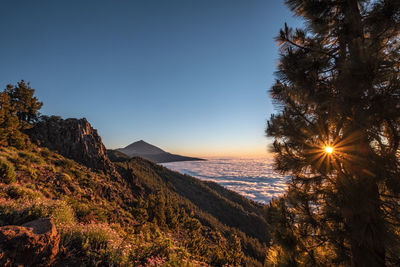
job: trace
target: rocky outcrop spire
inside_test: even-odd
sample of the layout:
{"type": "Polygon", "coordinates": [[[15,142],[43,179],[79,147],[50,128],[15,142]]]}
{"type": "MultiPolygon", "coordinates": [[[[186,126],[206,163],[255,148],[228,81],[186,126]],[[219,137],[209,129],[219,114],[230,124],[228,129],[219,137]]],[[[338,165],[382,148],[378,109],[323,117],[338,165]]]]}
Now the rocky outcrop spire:
{"type": "Polygon", "coordinates": [[[81,119],[65,119],[55,116],[48,117],[44,115],[39,122],[31,129],[27,132],[33,143],[50,149],[56,151],[62,155],[90,168],[94,170],[100,170],[107,174],[116,174],[115,168],[111,161],[107,158],[106,149],[102,142],[101,137],[98,135],[97,130],[93,129],[89,122],[85,118],[81,119]]]}

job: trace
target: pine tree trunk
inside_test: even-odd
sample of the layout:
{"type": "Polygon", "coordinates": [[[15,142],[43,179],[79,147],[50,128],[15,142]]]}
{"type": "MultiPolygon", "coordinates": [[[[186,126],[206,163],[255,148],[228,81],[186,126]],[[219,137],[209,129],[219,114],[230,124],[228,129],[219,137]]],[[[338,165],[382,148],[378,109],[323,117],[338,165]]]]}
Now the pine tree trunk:
{"type": "MultiPolygon", "coordinates": [[[[348,228],[350,246],[352,257],[352,265],[365,267],[385,266],[385,247],[384,242],[385,228],[379,195],[377,181],[377,177],[365,173],[374,173],[368,172],[365,168],[370,168],[368,160],[370,154],[369,139],[365,136],[361,138],[355,153],[359,161],[352,166],[344,194],[345,202],[345,211],[343,214],[348,228]]],[[[346,20],[345,41],[346,45],[341,49],[345,50],[348,49],[349,54],[345,56],[351,66],[351,74],[353,78],[352,82],[345,86],[348,92],[351,111],[355,124],[354,124],[353,132],[363,133],[363,122],[365,118],[361,109],[353,109],[359,102],[352,103],[354,94],[358,99],[365,89],[372,87],[371,74],[365,64],[368,57],[365,52],[363,43],[364,41],[363,25],[359,7],[359,0],[347,0],[344,6],[345,22],[346,20]]]]}
{"type": "Polygon", "coordinates": [[[346,201],[343,214],[350,234],[349,239],[352,257],[352,266],[370,267],[381,266],[385,266],[385,248],[384,243],[385,229],[381,211],[377,185],[375,181],[375,177],[361,176],[351,180],[349,186],[346,201]]]}

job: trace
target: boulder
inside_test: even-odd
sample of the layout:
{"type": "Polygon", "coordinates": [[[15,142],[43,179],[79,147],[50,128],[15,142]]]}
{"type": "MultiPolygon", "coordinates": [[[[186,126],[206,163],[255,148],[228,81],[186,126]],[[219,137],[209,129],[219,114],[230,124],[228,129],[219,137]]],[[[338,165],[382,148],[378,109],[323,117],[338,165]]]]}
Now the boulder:
{"type": "Polygon", "coordinates": [[[43,218],[29,222],[20,226],[12,225],[0,227],[0,266],[47,266],[51,265],[55,258],[59,250],[59,246],[60,238],[55,227],[55,226],[50,218],[43,218]]]}

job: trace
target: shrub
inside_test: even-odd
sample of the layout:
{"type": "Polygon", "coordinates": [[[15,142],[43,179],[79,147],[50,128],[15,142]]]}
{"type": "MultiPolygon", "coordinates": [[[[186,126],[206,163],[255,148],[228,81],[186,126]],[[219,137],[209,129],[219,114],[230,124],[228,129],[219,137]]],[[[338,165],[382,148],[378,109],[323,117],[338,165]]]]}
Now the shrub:
{"type": "Polygon", "coordinates": [[[35,185],[33,184],[27,184],[26,187],[27,188],[34,190],[36,190],[37,189],[35,185]]]}
{"type": "Polygon", "coordinates": [[[42,164],[44,163],[43,159],[37,156],[34,153],[23,151],[19,152],[18,151],[18,155],[21,159],[22,158],[31,163],[38,164],[42,164]]]}
{"type": "Polygon", "coordinates": [[[93,265],[100,262],[106,266],[120,266],[124,260],[122,245],[123,241],[117,233],[106,224],[89,224],[85,225],[79,224],[75,225],[67,225],[61,229],[61,244],[62,246],[71,248],[78,251],[86,256],[82,258],[83,261],[86,257],[87,265],[93,265]]]}
{"type": "Polygon", "coordinates": [[[95,180],[95,177],[93,176],[89,173],[87,173],[87,175],[80,178],[78,181],[80,185],[80,186],[88,188],[94,190],[96,188],[97,184],[95,180]]]}
{"type": "Polygon", "coordinates": [[[56,166],[60,166],[67,169],[70,169],[74,167],[75,163],[73,160],[67,159],[60,159],[55,162],[56,166]]]}
{"type": "Polygon", "coordinates": [[[112,212],[102,207],[98,206],[93,206],[91,207],[94,215],[97,220],[103,222],[107,222],[112,216],[112,212]]]}
{"type": "Polygon", "coordinates": [[[12,185],[7,188],[7,195],[14,199],[18,199],[20,198],[25,199],[32,200],[40,198],[40,193],[27,188],[22,186],[12,185]]]}
{"type": "Polygon", "coordinates": [[[47,148],[41,148],[40,153],[41,156],[45,158],[49,158],[51,155],[51,153],[49,149],[47,148]]]}
{"type": "Polygon", "coordinates": [[[13,165],[8,161],[4,159],[0,158],[0,181],[7,184],[15,182],[16,176],[15,170],[13,165]]]}
{"type": "Polygon", "coordinates": [[[55,165],[48,165],[47,168],[51,173],[56,173],[57,171],[55,167],[53,166],[55,165]]]}
{"type": "Polygon", "coordinates": [[[22,201],[4,201],[0,203],[0,220],[9,224],[20,224],[40,218],[48,217],[52,218],[57,227],[68,224],[75,224],[75,219],[74,215],[73,210],[62,201],[53,201],[48,199],[45,201],[37,200],[21,202],[22,201]]]}
{"type": "Polygon", "coordinates": [[[30,178],[34,180],[37,179],[38,175],[39,175],[39,171],[38,170],[25,165],[22,165],[18,166],[18,169],[25,172],[26,173],[30,176],[30,178]]]}
{"type": "Polygon", "coordinates": [[[70,170],[70,172],[75,178],[80,179],[84,179],[85,177],[85,173],[82,171],[78,169],[74,169],[70,170]]]}
{"type": "Polygon", "coordinates": [[[72,204],[73,208],[78,219],[78,220],[82,220],[84,219],[91,214],[92,214],[92,211],[88,204],[80,202],[81,201],[77,201],[73,203],[72,204]]]}
{"type": "Polygon", "coordinates": [[[62,173],[59,177],[60,180],[64,183],[70,185],[72,182],[72,180],[70,176],[66,173],[62,173]]]}
{"type": "Polygon", "coordinates": [[[159,255],[155,256],[151,256],[151,257],[146,259],[145,267],[153,267],[162,266],[166,261],[166,257],[158,256],[159,255]]]}

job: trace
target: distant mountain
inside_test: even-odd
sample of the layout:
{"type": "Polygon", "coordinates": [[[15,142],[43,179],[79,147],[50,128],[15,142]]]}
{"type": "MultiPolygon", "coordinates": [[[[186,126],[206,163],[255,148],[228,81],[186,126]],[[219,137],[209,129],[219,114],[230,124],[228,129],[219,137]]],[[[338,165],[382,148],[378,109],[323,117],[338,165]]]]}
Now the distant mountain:
{"type": "Polygon", "coordinates": [[[129,145],[124,148],[116,149],[119,151],[129,156],[134,156],[148,154],[152,155],[157,154],[168,153],[163,150],[142,140],[140,140],[129,145]]]}
{"type": "Polygon", "coordinates": [[[124,148],[120,148],[115,150],[108,150],[108,155],[112,161],[122,161],[126,160],[126,156],[130,157],[134,157],[138,156],[157,163],[162,163],[180,161],[192,161],[205,160],[200,158],[188,157],[169,153],[161,149],[142,140],[140,140],[129,145],[124,148]]]}

